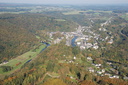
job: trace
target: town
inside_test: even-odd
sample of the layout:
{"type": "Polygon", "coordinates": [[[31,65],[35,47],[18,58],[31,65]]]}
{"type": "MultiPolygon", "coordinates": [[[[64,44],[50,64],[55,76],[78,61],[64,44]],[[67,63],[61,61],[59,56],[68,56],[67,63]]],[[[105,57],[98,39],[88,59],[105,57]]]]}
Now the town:
{"type": "MultiPolygon", "coordinates": [[[[63,35],[66,37],[58,37],[57,39],[53,40],[52,36],[57,33],[59,33],[57,32],[48,32],[48,34],[53,42],[53,44],[57,44],[61,42],[64,38],[66,39],[66,43],[64,43],[68,46],[75,46],[73,45],[80,47],[80,49],[85,49],[92,48],[96,50],[97,49],[100,47],[99,44],[99,43],[104,41],[105,42],[109,44],[112,44],[113,43],[113,39],[114,37],[109,35],[104,37],[103,39],[102,36],[102,35],[95,33],[94,30],[91,30],[92,26],[93,27],[92,25],[88,26],[80,26],[80,24],[78,28],[77,27],[75,32],[59,32],[62,36],[63,35]]],[[[105,23],[101,23],[101,28],[99,28],[99,31],[108,32],[111,34],[111,32],[105,29],[104,26],[110,24],[111,22],[111,18],[109,18],[105,23]]],[[[91,22],[93,22],[92,19],[91,22]]]]}
{"type": "MultiPolygon", "coordinates": [[[[105,48],[100,46],[100,43],[105,42],[110,45],[113,44],[114,40],[112,39],[115,37],[108,35],[112,33],[112,32],[104,28],[105,26],[110,24],[112,19],[112,17],[110,18],[106,21],[107,22],[101,23],[101,29],[100,27],[98,31],[107,32],[109,33],[109,34],[103,38],[101,34],[94,33],[96,32],[90,28],[94,27],[92,25],[90,26],[80,26],[80,24],[78,28],[76,28],[76,31],[72,32],[49,32],[47,33],[50,37],[52,44],[58,44],[63,40],[65,39],[66,41],[65,40],[65,45],[75,47],[73,46],[77,46],[82,50],[83,50],[91,48],[95,50],[98,50],[100,48],[105,48]],[[55,39],[53,37],[54,33],[55,34],[57,33],[59,33],[64,36],[63,37],[59,37],[55,39]]],[[[90,64],[86,69],[86,70],[95,75],[102,76],[108,76],[110,78],[120,78],[119,74],[121,73],[116,69],[112,62],[105,61],[108,67],[106,67],[99,63],[94,63],[93,60],[94,62],[93,58],[92,58],[88,56],[89,57],[84,57],[86,58],[86,62],[90,64]]],[[[75,56],[71,58],[65,58],[65,60],[61,60],[58,62],[65,63],[72,63],[76,65],[80,65],[81,64],[77,61],[81,61],[81,58],[79,58],[75,56]]],[[[128,77],[124,76],[123,79],[128,79],[128,77]]],[[[74,76],[69,76],[73,79],[76,79],[72,77],[74,76]]],[[[92,19],[91,22],[93,22],[92,19]]]]}

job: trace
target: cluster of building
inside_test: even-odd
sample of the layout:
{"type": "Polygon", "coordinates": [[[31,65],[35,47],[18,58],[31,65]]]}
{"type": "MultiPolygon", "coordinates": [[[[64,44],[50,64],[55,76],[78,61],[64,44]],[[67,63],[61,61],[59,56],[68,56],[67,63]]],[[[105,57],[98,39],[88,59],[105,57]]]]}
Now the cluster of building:
{"type": "MultiPolygon", "coordinates": [[[[75,32],[60,32],[61,34],[65,36],[66,41],[66,45],[69,46],[73,45],[71,44],[75,44],[75,45],[80,47],[80,49],[85,49],[88,48],[86,49],[91,48],[98,49],[99,48],[98,44],[96,40],[98,40],[98,39],[100,35],[96,34],[88,29],[91,27],[87,27],[83,26],[84,27],[79,26],[78,29],[77,27],[75,32]],[[84,35],[83,32],[88,32],[96,36],[94,36],[94,37],[90,35],[84,35]],[[96,39],[93,43],[93,44],[89,42],[87,42],[93,38],[96,39]],[[75,38],[73,42],[73,40],[74,36],[75,38]]],[[[63,38],[64,40],[64,37],[60,37],[58,38],[54,40],[53,39],[54,44],[60,43],[60,40],[61,42],[63,38]]],[[[58,33],[56,32],[50,32],[49,35],[52,40],[53,38],[52,39],[53,34],[58,33]]]]}
{"type": "MultiPolygon", "coordinates": [[[[97,75],[100,76],[108,76],[110,78],[120,78],[119,71],[113,67],[110,66],[113,64],[110,62],[106,62],[106,65],[107,63],[110,67],[104,67],[102,64],[98,63],[93,63],[94,59],[91,57],[85,57],[87,61],[90,65],[91,66],[86,66],[87,70],[91,73],[97,76],[97,75]]],[[[71,63],[76,65],[76,66],[80,65],[78,66],[82,65],[80,64],[81,62],[81,58],[79,57],[73,56],[75,57],[66,57],[66,55],[62,55],[66,58],[63,60],[59,60],[59,63],[64,63],[71,64],[71,63]]],[[[124,76],[123,79],[127,80],[128,78],[127,76],[124,76]]]]}
{"type": "MultiPolygon", "coordinates": [[[[98,43],[100,42],[98,41],[106,41],[106,43],[112,44],[113,42],[113,37],[107,36],[104,38],[101,37],[102,35],[94,33],[90,28],[92,28],[92,24],[91,26],[79,26],[77,29],[76,27],[76,31],[72,32],[60,32],[60,34],[64,35],[66,40],[66,45],[69,46],[73,46],[73,45],[81,47],[79,48],[82,49],[86,49],[90,48],[97,49],[100,47],[98,43]]],[[[111,19],[113,18],[108,19],[105,23],[103,23],[101,24],[101,28],[99,28],[99,31],[107,31],[104,27],[104,26],[109,24],[111,23],[111,19]]],[[[54,44],[58,44],[59,43],[64,39],[64,37],[60,37],[58,38],[53,40],[54,44]]],[[[51,39],[54,39],[52,38],[53,34],[58,33],[56,32],[50,32],[49,34],[51,39]]]]}
{"type": "MultiPolygon", "coordinates": [[[[97,34],[90,30],[91,26],[78,26],[80,27],[76,28],[76,31],[72,32],[59,32],[61,35],[64,35],[64,37],[60,37],[56,39],[55,39],[52,38],[53,34],[56,34],[57,32],[49,32],[49,35],[51,39],[53,39],[53,43],[56,44],[60,43],[65,37],[66,41],[66,45],[69,46],[73,46],[74,43],[75,46],[79,46],[81,50],[82,49],[86,49],[90,48],[97,49],[100,47],[98,43],[100,42],[98,41],[106,41],[106,43],[112,44],[113,42],[113,37],[107,36],[103,39],[100,34],[97,34]]],[[[99,31],[108,31],[104,28],[99,28],[99,31]]],[[[106,21],[109,22],[110,24],[110,21],[106,21]]]]}
{"type": "MultiPolygon", "coordinates": [[[[108,76],[110,78],[119,78],[118,72],[117,70],[116,75],[109,73],[104,69],[103,70],[103,66],[100,64],[96,64],[92,63],[93,66],[95,66],[95,68],[98,68],[98,70],[93,68],[93,67],[88,67],[88,71],[91,73],[94,73],[95,75],[104,76],[108,76]]],[[[94,60],[90,57],[87,57],[88,62],[89,61],[93,61],[94,60]]],[[[111,68],[110,71],[111,69],[114,73],[115,71],[115,69],[111,68]]],[[[107,63],[110,65],[112,63],[107,63]]]]}

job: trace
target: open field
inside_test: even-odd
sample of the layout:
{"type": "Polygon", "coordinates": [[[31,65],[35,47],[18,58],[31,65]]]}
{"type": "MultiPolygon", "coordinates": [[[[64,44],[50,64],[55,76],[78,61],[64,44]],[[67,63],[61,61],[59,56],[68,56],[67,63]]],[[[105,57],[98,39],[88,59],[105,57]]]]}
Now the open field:
{"type": "Polygon", "coordinates": [[[38,36],[35,37],[38,39],[40,39],[40,37],[38,36]]]}
{"type": "Polygon", "coordinates": [[[21,12],[0,12],[0,14],[15,14],[26,13],[23,11],[19,11],[21,12]]]}
{"type": "Polygon", "coordinates": [[[127,14],[120,16],[126,20],[128,20],[128,12],[127,14]]]}
{"type": "Polygon", "coordinates": [[[67,21],[63,19],[55,19],[55,21],[61,21],[59,22],[63,21],[67,21]]]}
{"type": "Polygon", "coordinates": [[[67,12],[63,12],[64,15],[73,15],[80,14],[80,12],[87,12],[85,11],[71,11],[67,12]]]}
{"type": "Polygon", "coordinates": [[[90,12],[94,12],[95,14],[106,13],[112,13],[112,11],[98,11],[89,10],[85,11],[73,11],[63,12],[64,15],[76,15],[81,13],[85,13],[88,12],[86,13],[90,12]]]}
{"type": "Polygon", "coordinates": [[[22,66],[29,61],[38,55],[43,48],[46,48],[44,47],[46,46],[41,44],[38,49],[37,47],[36,50],[34,52],[31,50],[15,58],[10,60],[7,64],[1,65],[2,66],[10,66],[14,68],[10,71],[8,72],[3,72],[1,67],[0,70],[0,74],[4,75],[8,75],[12,73],[21,68],[21,66],[22,66]]]}

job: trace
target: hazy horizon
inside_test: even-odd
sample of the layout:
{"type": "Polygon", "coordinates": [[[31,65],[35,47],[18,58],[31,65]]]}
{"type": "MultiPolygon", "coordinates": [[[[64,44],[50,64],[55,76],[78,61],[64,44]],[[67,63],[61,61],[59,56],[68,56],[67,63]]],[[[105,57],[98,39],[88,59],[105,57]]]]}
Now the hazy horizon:
{"type": "Polygon", "coordinates": [[[21,1],[17,0],[2,0],[4,1],[0,1],[0,3],[15,3],[28,4],[70,4],[75,5],[79,4],[77,5],[89,4],[87,5],[91,4],[89,5],[94,4],[102,4],[100,5],[105,4],[128,4],[128,0],[35,0],[37,1],[33,0],[21,0],[23,1],[19,0],[21,1]]]}

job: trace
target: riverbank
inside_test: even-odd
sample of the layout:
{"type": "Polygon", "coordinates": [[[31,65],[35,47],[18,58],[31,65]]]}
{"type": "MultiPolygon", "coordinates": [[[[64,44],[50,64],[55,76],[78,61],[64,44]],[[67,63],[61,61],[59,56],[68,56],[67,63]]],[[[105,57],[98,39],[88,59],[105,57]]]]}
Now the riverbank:
{"type": "Polygon", "coordinates": [[[45,42],[40,42],[46,45],[45,48],[43,48],[40,52],[40,53],[45,50],[49,45],[50,47],[50,44],[45,42]]]}
{"type": "Polygon", "coordinates": [[[10,66],[14,68],[10,71],[6,72],[4,72],[3,73],[2,68],[0,68],[0,80],[1,78],[2,77],[6,75],[9,75],[13,73],[22,67],[25,63],[29,61],[30,63],[30,59],[31,60],[37,56],[40,52],[43,52],[41,51],[47,48],[47,45],[43,43],[44,44],[39,44],[41,45],[37,48],[36,49],[34,52],[33,49],[15,58],[10,60],[8,60],[10,61],[6,64],[0,66],[10,66]]]}

